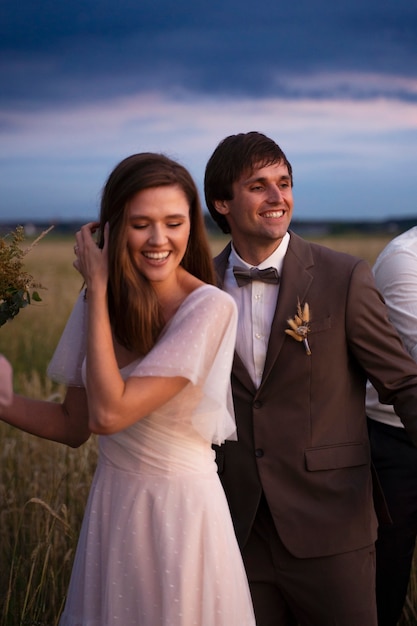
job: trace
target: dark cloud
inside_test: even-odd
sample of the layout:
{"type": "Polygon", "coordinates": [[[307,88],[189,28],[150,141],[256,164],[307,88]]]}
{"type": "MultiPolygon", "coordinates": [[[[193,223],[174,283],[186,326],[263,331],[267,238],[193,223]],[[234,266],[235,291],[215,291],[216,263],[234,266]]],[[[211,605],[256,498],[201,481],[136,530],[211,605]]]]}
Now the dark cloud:
{"type": "Polygon", "coordinates": [[[302,0],[284,5],[273,0],[256,5],[229,0],[214,0],[210,3],[200,0],[179,0],[175,3],[144,0],[108,0],[14,1],[8,0],[0,5],[0,78],[2,85],[0,103],[22,108],[71,100],[84,102],[151,89],[216,94],[294,97],[347,97],[356,98],[384,96],[412,100],[416,96],[403,85],[400,89],[386,91],[384,85],[359,85],[355,83],[316,85],[310,82],[293,87],[293,76],[313,76],[320,72],[373,73],[410,77],[417,77],[417,9],[409,0],[344,0],[334,3],[323,0],[302,0]]]}

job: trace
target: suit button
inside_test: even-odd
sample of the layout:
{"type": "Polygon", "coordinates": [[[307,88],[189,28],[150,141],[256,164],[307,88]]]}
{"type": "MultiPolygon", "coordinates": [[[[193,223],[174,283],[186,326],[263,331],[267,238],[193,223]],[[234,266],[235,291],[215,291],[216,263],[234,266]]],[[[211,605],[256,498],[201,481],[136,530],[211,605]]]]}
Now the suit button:
{"type": "Polygon", "coordinates": [[[257,409],[261,408],[262,404],[262,402],[260,401],[256,401],[253,403],[253,407],[256,409],[257,409]]]}
{"type": "Polygon", "coordinates": [[[255,450],[255,456],[258,458],[260,458],[264,456],[264,451],[261,449],[259,448],[255,450]]]}

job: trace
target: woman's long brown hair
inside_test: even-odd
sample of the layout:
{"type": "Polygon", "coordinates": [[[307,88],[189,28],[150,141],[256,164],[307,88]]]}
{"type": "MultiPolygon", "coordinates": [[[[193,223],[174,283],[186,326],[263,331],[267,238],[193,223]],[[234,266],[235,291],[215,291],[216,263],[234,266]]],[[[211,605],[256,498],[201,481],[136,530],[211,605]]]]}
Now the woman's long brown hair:
{"type": "Polygon", "coordinates": [[[164,326],[162,314],[155,292],[148,280],[138,271],[132,260],[127,244],[128,206],[131,199],[139,192],[145,189],[173,185],[180,187],[188,200],[190,212],[190,234],[186,251],[181,263],[186,270],[204,282],[211,284],[215,284],[215,275],[198,192],[192,177],[184,167],[162,154],[141,153],[129,156],[118,164],[109,176],[102,193],[100,218],[99,247],[103,247],[103,235],[105,223],[109,222],[109,272],[108,301],[110,320],[117,339],[123,345],[141,355],[146,354],[154,345],[164,326]]]}

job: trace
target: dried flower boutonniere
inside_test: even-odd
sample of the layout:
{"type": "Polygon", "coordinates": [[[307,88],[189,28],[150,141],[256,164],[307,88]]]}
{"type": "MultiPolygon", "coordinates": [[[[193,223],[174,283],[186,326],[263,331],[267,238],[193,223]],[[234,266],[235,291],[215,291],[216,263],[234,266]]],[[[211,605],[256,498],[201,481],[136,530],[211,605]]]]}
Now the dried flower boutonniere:
{"type": "Polygon", "coordinates": [[[311,355],[311,352],[308,341],[307,336],[310,329],[309,325],[310,319],[310,312],[308,303],[306,301],[302,309],[300,303],[298,300],[297,309],[297,313],[294,317],[287,320],[287,321],[291,329],[286,329],[285,332],[299,342],[303,342],[307,355],[311,355]]]}
{"type": "Polygon", "coordinates": [[[24,230],[22,226],[18,226],[14,232],[10,233],[4,237],[0,237],[0,326],[12,319],[19,313],[20,309],[25,307],[33,301],[42,301],[36,289],[45,288],[40,284],[35,282],[32,276],[24,270],[23,261],[24,256],[54,227],[52,226],[44,231],[28,248],[22,249],[21,244],[24,239],[24,230]]]}

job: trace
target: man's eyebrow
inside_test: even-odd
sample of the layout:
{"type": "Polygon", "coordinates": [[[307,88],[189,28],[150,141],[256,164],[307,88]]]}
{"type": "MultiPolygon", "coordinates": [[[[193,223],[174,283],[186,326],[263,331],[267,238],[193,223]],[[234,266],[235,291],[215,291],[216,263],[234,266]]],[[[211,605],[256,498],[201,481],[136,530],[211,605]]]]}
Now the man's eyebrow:
{"type": "MultiPolygon", "coordinates": [[[[251,184],[255,182],[259,182],[264,183],[268,182],[269,178],[262,176],[258,176],[254,175],[256,176],[251,176],[245,180],[244,179],[244,184],[246,185],[251,184]]],[[[289,175],[288,174],[284,174],[279,177],[280,182],[281,180],[290,181],[291,179],[289,175]]]]}

